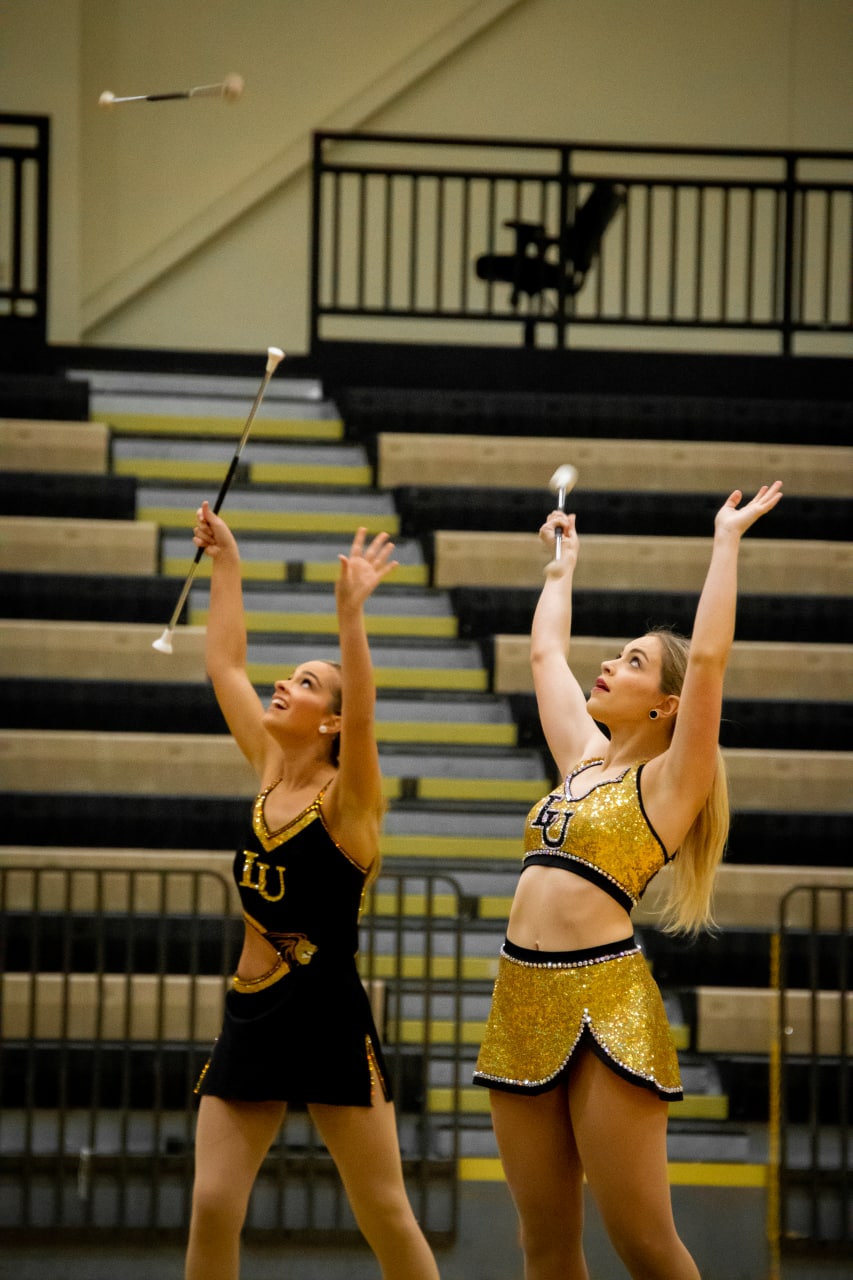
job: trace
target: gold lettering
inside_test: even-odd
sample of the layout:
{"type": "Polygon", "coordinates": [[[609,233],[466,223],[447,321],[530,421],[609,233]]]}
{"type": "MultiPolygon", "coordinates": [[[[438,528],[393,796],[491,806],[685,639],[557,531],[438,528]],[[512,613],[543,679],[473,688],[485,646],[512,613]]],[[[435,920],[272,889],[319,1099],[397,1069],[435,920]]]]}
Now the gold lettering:
{"type": "Polygon", "coordinates": [[[244,851],[244,861],[242,873],[242,877],[240,883],[241,887],[256,888],[259,887],[252,882],[251,875],[252,867],[258,856],[257,854],[249,851],[244,851]]]}
{"type": "Polygon", "coordinates": [[[278,894],[274,895],[267,891],[266,880],[266,873],[270,869],[269,864],[259,863],[258,866],[259,875],[257,889],[261,896],[268,902],[275,902],[279,901],[283,898],[285,890],[284,879],[284,869],[280,866],[276,867],[279,876],[280,886],[278,894]]]}

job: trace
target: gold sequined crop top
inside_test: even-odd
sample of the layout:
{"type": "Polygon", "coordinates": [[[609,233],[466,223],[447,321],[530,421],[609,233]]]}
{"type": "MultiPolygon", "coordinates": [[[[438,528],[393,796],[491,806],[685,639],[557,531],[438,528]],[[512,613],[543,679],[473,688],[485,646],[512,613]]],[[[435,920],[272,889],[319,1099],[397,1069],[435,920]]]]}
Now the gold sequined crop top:
{"type": "Polygon", "coordinates": [[[640,788],[643,765],[631,765],[617,777],[596,782],[588,792],[576,798],[572,795],[572,782],[587,769],[603,762],[597,759],[581,761],[566,779],[563,789],[551,793],[531,809],[525,825],[523,868],[533,865],[559,867],[583,877],[604,890],[629,912],[636,905],[652,878],[670,859],[644,811],[640,788]]]}

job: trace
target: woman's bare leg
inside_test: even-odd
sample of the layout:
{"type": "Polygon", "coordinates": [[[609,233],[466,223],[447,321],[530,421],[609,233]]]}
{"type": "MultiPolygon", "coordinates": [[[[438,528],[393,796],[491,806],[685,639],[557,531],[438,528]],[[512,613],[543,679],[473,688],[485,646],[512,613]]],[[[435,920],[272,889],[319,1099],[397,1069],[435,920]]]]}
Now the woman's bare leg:
{"type": "Polygon", "coordinates": [[[583,1220],[583,1174],[572,1129],[565,1084],[534,1097],[494,1090],[490,1093],[493,1124],[508,1185],[519,1216],[526,1280],[590,1280],[582,1248],[583,1220]]]}
{"type": "Polygon", "coordinates": [[[237,1280],[239,1272],[239,1241],[251,1191],[261,1164],[286,1115],[286,1104],[281,1102],[240,1103],[205,1095],[201,1100],[197,1124],[195,1151],[195,1174],[191,1222],[185,1268],[185,1280],[237,1280]]]}
{"type": "Polygon", "coordinates": [[[379,1261],[384,1280],[438,1280],[439,1274],[435,1260],[412,1210],[404,1183],[393,1103],[382,1100],[368,1107],[310,1104],[309,1112],[337,1167],[358,1225],[379,1261]]]}
{"type": "Polygon", "coordinates": [[[570,1076],[568,1100],[574,1133],[583,1167],[611,1240],[633,1280],[700,1280],[698,1269],[676,1231],[672,1210],[666,1153],[667,1104],[649,1090],[622,1079],[588,1049],[581,1052],[570,1076]]]}

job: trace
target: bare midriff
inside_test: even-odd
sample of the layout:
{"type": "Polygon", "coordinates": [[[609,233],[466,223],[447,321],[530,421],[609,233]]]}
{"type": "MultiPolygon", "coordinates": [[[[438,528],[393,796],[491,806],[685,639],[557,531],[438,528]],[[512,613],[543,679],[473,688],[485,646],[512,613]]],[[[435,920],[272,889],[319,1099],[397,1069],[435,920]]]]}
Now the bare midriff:
{"type": "Polygon", "coordinates": [[[239,978],[246,982],[254,981],[268,973],[280,959],[279,954],[273,946],[254,929],[246,926],[244,936],[243,945],[236,971],[239,978]]]}
{"type": "Polygon", "coordinates": [[[507,936],[515,945],[533,950],[568,951],[583,949],[622,940],[632,933],[631,917],[608,893],[590,882],[562,868],[531,865],[525,869],[519,880],[508,923],[507,936]]]}

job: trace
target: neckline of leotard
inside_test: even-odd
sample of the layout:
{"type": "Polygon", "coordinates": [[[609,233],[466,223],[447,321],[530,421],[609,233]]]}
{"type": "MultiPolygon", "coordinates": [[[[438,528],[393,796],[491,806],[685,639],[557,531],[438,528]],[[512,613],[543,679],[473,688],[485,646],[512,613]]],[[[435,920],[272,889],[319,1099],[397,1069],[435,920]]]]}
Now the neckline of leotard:
{"type": "Polygon", "coordinates": [[[333,779],[331,778],[323,785],[315,797],[304,807],[302,811],[275,830],[271,830],[267,822],[265,808],[266,801],[269,795],[283,780],[280,775],[274,782],[260,792],[255,801],[255,811],[261,823],[265,837],[270,840],[276,839],[290,828],[304,822],[305,818],[315,809],[319,815],[321,810],[323,798],[333,779]]]}
{"type": "Polygon", "coordinates": [[[588,768],[605,763],[603,757],[584,759],[577,764],[566,778],[563,787],[564,796],[568,801],[576,803],[585,799],[601,786],[618,784],[622,782],[632,768],[636,768],[636,764],[629,764],[617,776],[610,778],[604,778],[594,783],[582,794],[577,796],[572,793],[572,782],[580,774],[588,768]]]}

